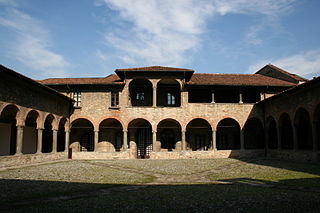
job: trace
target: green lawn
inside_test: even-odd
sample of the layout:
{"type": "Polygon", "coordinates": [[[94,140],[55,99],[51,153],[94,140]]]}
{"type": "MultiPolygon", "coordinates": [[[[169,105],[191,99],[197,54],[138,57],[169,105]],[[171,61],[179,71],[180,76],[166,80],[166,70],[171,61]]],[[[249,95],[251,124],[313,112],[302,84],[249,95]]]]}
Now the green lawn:
{"type": "Polygon", "coordinates": [[[36,166],[24,167],[0,171],[0,187],[2,191],[0,195],[0,210],[19,212],[132,212],[319,212],[320,206],[320,165],[314,164],[259,159],[253,160],[218,159],[190,159],[186,160],[115,160],[69,161],[44,164],[36,166]]]}

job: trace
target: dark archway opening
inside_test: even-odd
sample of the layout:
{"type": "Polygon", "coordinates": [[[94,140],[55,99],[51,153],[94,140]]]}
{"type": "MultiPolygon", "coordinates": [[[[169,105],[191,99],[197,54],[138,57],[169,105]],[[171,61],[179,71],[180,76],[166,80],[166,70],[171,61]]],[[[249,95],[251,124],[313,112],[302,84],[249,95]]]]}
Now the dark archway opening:
{"type": "Polygon", "coordinates": [[[42,153],[49,153],[53,151],[52,149],[53,147],[53,137],[52,122],[54,119],[53,115],[48,115],[46,118],[44,125],[43,135],[42,140],[42,153]]]}
{"type": "Polygon", "coordinates": [[[179,107],[181,104],[180,85],[176,80],[172,79],[164,79],[160,81],[159,81],[157,85],[157,106],[172,107],[179,107]]]}
{"type": "Polygon", "coordinates": [[[240,149],[240,127],[237,121],[233,119],[229,118],[225,118],[218,123],[217,128],[217,136],[216,134],[217,140],[217,149],[219,150],[223,150],[240,149]]]}
{"type": "Polygon", "coordinates": [[[13,105],[9,105],[4,108],[0,116],[0,142],[1,140],[0,147],[0,154],[1,156],[10,155],[14,155],[16,152],[16,135],[17,131],[16,124],[16,116],[18,111],[19,111],[17,107],[13,105]]]}
{"type": "Polygon", "coordinates": [[[65,125],[67,120],[65,119],[67,118],[61,118],[60,123],[59,121],[59,126],[57,138],[57,152],[61,152],[66,151],[68,150],[65,150],[65,125]]]}
{"type": "Polygon", "coordinates": [[[204,151],[209,150],[212,146],[212,130],[210,125],[207,121],[203,119],[198,118],[189,122],[186,128],[186,130],[187,148],[193,151],[204,151]]]}
{"type": "Polygon", "coordinates": [[[152,106],[153,96],[153,91],[152,84],[149,80],[145,79],[135,79],[130,82],[129,86],[130,98],[132,107],[133,106],[152,106]]]}
{"type": "Polygon", "coordinates": [[[280,135],[281,143],[281,149],[293,149],[293,130],[290,118],[288,114],[287,113],[283,113],[280,117],[279,122],[280,135]]]}
{"type": "Polygon", "coordinates": [[[25,125],[24,129],[23,138],[22,153],[25,154],[32,154],[37,152],[37,121],[39,114],[35,111],[33,110],[28,113],[28,114],[25,121],[25,125]]]}
{"type": "Polygon", "coordinates": [[[267,120],[267,129],[268,139],[267,144],[268,142],[268,148],[271,149],[277,149],[278,147],[278,139],[276,123],[274,118],[270,116],[267,120]]]}
{"type": "Polygon", "coordinates": [[[100,151],[110,152],[115,151],[120,152],[121,149],[123,145],[123,128],[121,124],[118,120],[110,118],[102,121],[99,126],[99,146],[100,151]]]}
{"type": "Polygon", "coordinates": [[[296,134],[298,146],[298,149],[305,150],[310,150],[313,148],[312,135],[312,129],[309,114],[305,109],[301,108],[296,112],[296,113],[294,121],[296,130],[296,134]]]}
{"type": "Polygon", "coordinates": [[[317,131],[312,134],[317,134],[315,135],[316,137],[316,141],[318,149],[319,151],[320,149],[320,103],[316,108],[316,109],[314,113],[314,121],[316,126],[315,129],[317,131]]]}
{"type": "Polygon", "coordinates": [[[263,149],[265,146],[264,137],[264,133],[263,126],[260,120],[256,118],[250,118],[246,123],[244,127],[244,148],[247,149],[263,149]]]}
{"type": "Polygon", "coordinates": [[[132,121],[131,121],[129,125],[128,124],[129,133],[129,137],[132,138],[133,136],[135,143],[136,141],[137,149],[137,158],[142,159],[147,159],[150,157],[150,153],[152,150],[152,127],[150,123],[146,120],[142,119],[136,119],[132,121]]]}
{"type": "Polygon", "coordinates": [[[175,120],[171,119],[165,119],[160,122],[157,127],[157,137],[160,141],[161,145],[161,149],[166,149],[169,151],[173,151],[175,148],[176,150],[176,143],[180,141],[181,141],[181,127],[179,123],[175,120]]]}
{"type": "Polygon", "coordinates": [[[94,129],[92,124],[89,120],[80,118],[72,122],[71,127],[71,132],[70,134],[71,142],[73,146],[77,151],[86,152],[90,151],[94,151],[94,135],[93,131],[94,129]],[[78,147],[75,147],[74,143],[78,143],[78,147]]]}

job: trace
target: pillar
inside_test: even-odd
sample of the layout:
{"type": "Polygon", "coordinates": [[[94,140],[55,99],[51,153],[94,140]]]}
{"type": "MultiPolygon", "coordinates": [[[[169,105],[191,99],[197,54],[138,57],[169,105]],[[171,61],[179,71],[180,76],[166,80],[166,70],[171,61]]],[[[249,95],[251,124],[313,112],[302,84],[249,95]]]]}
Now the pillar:
{"type": "Polygon", "coordinates": [[[156,131],[151,132],[153,133],[152,142],[152,147],[153,151],[156,151],[156,147],[157,133],[156,131]]]}
{"type": "Polygon", "coordinates": [[[68,152],[70,140],[70,130],[66,130],[65,133],[65,152],[68,152]]]}
{"type": "Polygon", "coordinates": [[[97,151],[97,149],[99,138],[99,130],[94,130],[94,151],[97,151]]]}
{"type": "Polygon", "coordinates": [[[211,103],[215,103],[214,95],[214,91],[212,89],[212,99],[211,103]]]}
{"type": "Polygon", "coordinates": [[[39,153],[39,155],[42,151],[42,144],[43,132],[43,128],[38,128],[37,131],[37,138],[38,136],[37,145],[37,153],[39,153]]]}
{"type": "Polygon", "coordinates": [[[156,107],[157,106],[157,102],[156,104],[157,100],[157,87],[155,86],[153,86],[153,107],[156,107]]]}
{"type": "Polygon", "coordinates": [[[243,103],[242,96],[242,91],[240,91],[239,94],[239,103],[242,104],[243,103]]]}
{"type": "Polygon", "coordinates": [[[186,151],[186,131],[184,130],[182,130],[182,141],[181,146],[182,144],[182,150],[185,151],[186,151]]]}
{"type": "Polygon", "coordinates": [[[264,100],[265,98],[264,99],[264,94],[262,93],[260,93],[260,100],[264,100]]]}
{"type": "Polygon", "coordinates": [[[58,130],[56,129],[51,130],[53,131],[53,138],[52,142],[53,140],[52,149],[52,153],[56,153],[57,151],[57,140],[58,130]]]}
{"type": "Polygon", "coordinates": [[[23,137],[24,126],[20,125],[18,127],[17,125],[17,130],[16,145],[16,155],[18,155],[22,154],[23,137]]]}
{"type": "Polygon", "coordinates": [[[212,131],[212,150],[215,151],[217,150],[216,141],[216,131],[214,128],[212,131]]]}
{"type": "Polygon", "coordinates": [[[317,151],[319,149],[318,144],[318,138],[317,138],[319,133],[317,133],[317,124],[318,123],[314,122],[312,124],[312,133],[313,147],[313,151],[317,151]]]}
{"type": "Polygon", "coordinates": [[[123,149],[124,151],[127,150],[128,146],[128,139],[127,135],[128,131],[127,130],[123,130],[123,149]]]}
{"type": "Polygon", "coordinates": [[[240,149],[243,150],[244,150],[244,131],[245,130],[241,129],[240,134],[240,149]]]}

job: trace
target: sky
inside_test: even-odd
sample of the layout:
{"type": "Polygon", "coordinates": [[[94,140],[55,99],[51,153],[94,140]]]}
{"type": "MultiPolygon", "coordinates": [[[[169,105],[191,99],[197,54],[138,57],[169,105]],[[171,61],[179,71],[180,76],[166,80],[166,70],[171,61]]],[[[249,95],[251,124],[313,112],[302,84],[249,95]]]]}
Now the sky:
{"type": "Polygon", "coordinates": [[[103,77],[114,73],[114,69],[150,66],[168,66],[193,69],[198,73],[241,73],[245,74],[254,73],[268,63],[273,64],[288,71],[310,79],[320,75],[320,0],[314,0],[129,0],[0,0],[0,64],[12,69],[22,74],[34,79],[77,77],[103,77]]]}

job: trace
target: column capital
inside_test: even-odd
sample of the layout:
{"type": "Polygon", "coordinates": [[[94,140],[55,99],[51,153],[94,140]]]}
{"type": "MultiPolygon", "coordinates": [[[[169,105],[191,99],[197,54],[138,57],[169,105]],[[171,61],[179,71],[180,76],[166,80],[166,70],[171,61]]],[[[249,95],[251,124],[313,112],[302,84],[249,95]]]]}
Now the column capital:
{"type": "Polygon", "coordinates": [[[44,128],[40,127],[38,128],[36,129],[38,130],[44,130],[44,128]]]}
{"type": "Polygon", "coordinates": [[[124,129],[124,130],[122,131],[127,133],[129,131],[124,129]]]}

